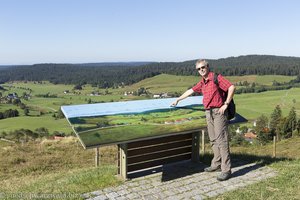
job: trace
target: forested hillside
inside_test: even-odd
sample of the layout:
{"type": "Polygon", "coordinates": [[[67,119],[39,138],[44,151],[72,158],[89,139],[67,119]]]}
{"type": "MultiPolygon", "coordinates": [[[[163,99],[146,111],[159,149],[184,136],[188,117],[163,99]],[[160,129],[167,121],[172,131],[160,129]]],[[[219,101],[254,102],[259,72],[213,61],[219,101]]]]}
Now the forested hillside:
{"type": "MultiPolygon", "coordinates": [[[[194,67],[195,60],[180,62],[167,62],[143,63],[130,65],[122,63],[113,65],[108,63],[106,65],[102,63],[88,64],[39,64],[23,66],[17,66],[1,69],[0,78],[0,83],[17,80],[40,81],[48,80],[53,83],[74,84],[82,85],[88,83],[103,88],[121,85],[129,85],[139,81],[162,73],[178,75],[197,75],[197,72],[194,67]]],[[[255,74],[260,75],[266,75],[270,74],[275,75],[300,75],[300,58],[296,57],[271,56],[267,55],[249,55],[247,56],[232,57],[213,60],[208,60],[212,69],[217,72],[229,76],[233,75],[238,76],[255,74]]]]}

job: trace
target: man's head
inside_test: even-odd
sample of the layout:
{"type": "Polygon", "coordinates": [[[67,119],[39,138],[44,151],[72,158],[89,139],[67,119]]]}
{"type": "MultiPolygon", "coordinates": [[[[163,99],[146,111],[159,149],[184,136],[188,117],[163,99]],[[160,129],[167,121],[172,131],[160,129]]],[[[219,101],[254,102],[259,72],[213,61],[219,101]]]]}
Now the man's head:
{"type": "Polygon", "coordinates": [[[209,72],[209,65],[207,61],[203,59],[199,59],[201,60],[197,60],[195,66],[196,66],[196,70],[198,70],[198,71],[201,76],[206,78],[209,72]]]}

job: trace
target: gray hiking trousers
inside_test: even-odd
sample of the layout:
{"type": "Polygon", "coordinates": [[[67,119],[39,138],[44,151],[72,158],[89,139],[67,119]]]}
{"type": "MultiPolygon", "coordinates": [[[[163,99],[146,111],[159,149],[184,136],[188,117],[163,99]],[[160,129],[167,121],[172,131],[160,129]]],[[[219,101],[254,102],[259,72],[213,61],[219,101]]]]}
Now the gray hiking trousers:
{"type": "Polygon", "coordinates": [[[219,114],[218,112],[219,108],[213,108],[205,111],[208,128],[208,132],[210,143],[211,144],[214,155],[214,156],[211,162],[211,167],[214,168],[221,167],[222,172],[227,172],[231,170],[230,150],[229,149],[228,131],[227,110],[226,110],[224,114],[219,114]]]}

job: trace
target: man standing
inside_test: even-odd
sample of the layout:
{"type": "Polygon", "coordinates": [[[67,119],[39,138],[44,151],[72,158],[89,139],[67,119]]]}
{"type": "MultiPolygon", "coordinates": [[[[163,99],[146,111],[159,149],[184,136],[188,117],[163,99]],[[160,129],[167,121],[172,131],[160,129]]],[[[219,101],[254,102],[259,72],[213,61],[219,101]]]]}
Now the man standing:
{"type": "Polygon", "coordinates": [[[211,166],[204,169],[204,171],[208,172],[221,171],[221,174],[217,175],[217,180],[222,181],[229,179],[231,175],[231,165],[229,145],[228,136],[228,129],[227,110],[229,103],[232,99],[234,94],[235,86],[226,79],[221,75],[217,76],[219,85],[214,84],[214,73],[210,71],[208,62],[204,60],[198,60],[196,63],[196,69],[202,77],[202,80],[195,86],[183,93],[176,101],[171,104],[171,106],[176,106],[178,102],[186,98],[191,95],[195,92],[203,94],[203,104],[206,111],[205,111],[208,128],[208,133],[214,156],[211,162],[211,166]],[[229,92],[226,99],[225,92],[229,92]]]}

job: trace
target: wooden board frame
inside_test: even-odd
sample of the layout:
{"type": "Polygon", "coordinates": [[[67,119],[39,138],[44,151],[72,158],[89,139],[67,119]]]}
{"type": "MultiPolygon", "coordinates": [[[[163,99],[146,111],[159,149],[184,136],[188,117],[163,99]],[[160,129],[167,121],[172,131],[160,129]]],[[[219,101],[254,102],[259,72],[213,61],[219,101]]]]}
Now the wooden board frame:
{"type": "Polygon", "coordinates": [[[174,135],[170,135],[162,137],[149,139],[150,138],[140,141],[118,144],[118,172],[121,177],[126,180],[128,179],[128,173],[133,173],[137,171],[146,170],[150,168],[155,167],[162,165],[181,161],[186,160],[191,160],[194,162],[200,162],[200,151],[201,147],[200,140],[201,131],[203,135],[205,129],[196,131],[194,130],[189,132],[185,132],[181,134],[174,135]]]}

